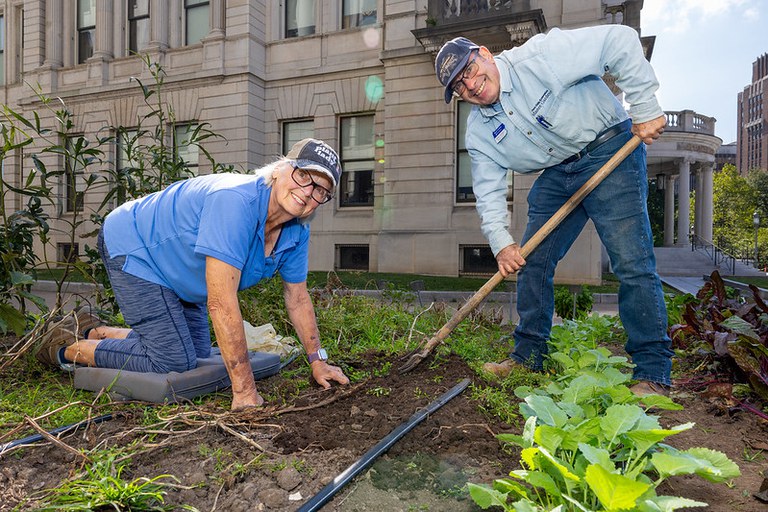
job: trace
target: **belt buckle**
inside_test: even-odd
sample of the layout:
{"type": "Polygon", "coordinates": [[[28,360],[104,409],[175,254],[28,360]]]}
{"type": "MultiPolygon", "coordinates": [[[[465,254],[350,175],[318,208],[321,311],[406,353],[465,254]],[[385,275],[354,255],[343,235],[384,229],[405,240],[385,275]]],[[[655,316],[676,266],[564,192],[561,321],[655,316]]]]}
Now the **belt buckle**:
{"type": "Polygon", "coordinates": [[[582,157],[582,151],[580,151],[568,157],[561,162],[561,165],[568,164],[579,161],[582,157]]]}

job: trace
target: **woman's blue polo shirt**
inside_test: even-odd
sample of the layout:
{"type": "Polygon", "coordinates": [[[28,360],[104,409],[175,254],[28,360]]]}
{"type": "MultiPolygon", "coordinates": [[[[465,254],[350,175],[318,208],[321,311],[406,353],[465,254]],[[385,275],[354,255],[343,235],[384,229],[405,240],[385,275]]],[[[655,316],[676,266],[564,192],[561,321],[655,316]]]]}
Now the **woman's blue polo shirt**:
{"type": "Polygon", "coordinates": [[[279,272],[284,282],[295,283],[306,281],[308,266],[309,224],[299,224],[297,218],[285,223],[272,254],[264,257],[264,229],[271,190],[259,176],[235,174],[214,174],[176,182],[163,190],[121,205],[106,217],[103,228],[106,246],[111,257],[127,256],[122,270],[132,275],[172,289],[182,300],[193,303],[205,303],[207,299],[205,260],[208,255],[241,270],[240,290],[246,289],[279,272]]]}

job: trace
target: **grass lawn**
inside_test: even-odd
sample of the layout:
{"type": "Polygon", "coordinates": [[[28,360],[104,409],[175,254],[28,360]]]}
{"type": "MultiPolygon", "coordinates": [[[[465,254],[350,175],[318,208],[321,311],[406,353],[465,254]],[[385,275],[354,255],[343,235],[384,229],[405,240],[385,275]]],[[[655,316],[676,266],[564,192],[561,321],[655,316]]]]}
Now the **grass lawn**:
{"type": "Polygon", "coordinates": [[[730,280],[735,281],[746,284],[752,284],[760,288],[764,289],[768,289],[768,277],[757,277],[735,276],[726,276],[726,278],[730,280]]]}
{"type": "MultiPolygon", "coordinates": [[[[308,283],[312,287],[323,287],[327,284],[329,275],[335,274],[345,287],[352,289],[378,289],[378,283],[386,283],[387,287],[399,290],[410,290],[413,281],[423,281],[425,290],[438,291],[476,291],[482,287],[490,277],[468,277],[464,276],[458,277],[430,276],[411,274],[378,273],[345,271],[329,272],[317,272],[309,272],[308,283]]],[[[604,276],[603,285],[587,287],[593,293],[618,293],[618,282],[613,275],[604,276]]],[[[498,285],[494,291],[506,291],[513,281],[505,281],[498,285]]]]}
{"type": "MultiPolygon", "coordinates": [[[[423,290],[440,291],[460,291],[473,292],[479,290],[491,276],[470,277],[466,276],[455,277],[451,276],[432,276],[413,274],[382,273],[347,271],[328,272],[324,271],[311,271],[308,276],[308,286],[313,287],[325,287],[330,275],[335,275],[347,289],[366,289],[373,290],[378,289],[380,284],[396,290],[411,290],[413,281],[423,281],[423,290]]],[[[586,285],[591,293],[618,293],[618,279],[612,274],[604,274],[602,285],[586,285]]],[[[59,280],[63,274],[63,269],[43,269],[38,271],[37,280],[59,280]]],[[[91,280],[75,269],[68,275],[68,280],[72,282],[90,282],[91,280]]],[[[504,281],[496,287],[495,291],[507,291],[514,285],[514,281],[504,281]]],[[[668,294],[674,291],[665,289],[668,294]]]]}

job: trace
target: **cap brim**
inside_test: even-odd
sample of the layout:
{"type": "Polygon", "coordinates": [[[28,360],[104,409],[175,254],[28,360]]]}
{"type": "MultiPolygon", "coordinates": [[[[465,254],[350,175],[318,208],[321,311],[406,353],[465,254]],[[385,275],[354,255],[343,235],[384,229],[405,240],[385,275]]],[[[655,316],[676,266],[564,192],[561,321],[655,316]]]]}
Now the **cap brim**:
{"type": "Polygon", "coordinates": [[[446,103],[450,103],[453,97],[453,93],[452,84],[458,75],[463,71],[466,66],[473,51],[477,50],[480,47],[473,47],[467,54],[459,63],[455,68],[448,81],[448,84],[445,88],[444,98],[446,103]]]}
{"type": "Polygon", "coordinates": [[[299,168],[308,170],[312,170],[320,172],[328,176],[332,183],[334,188],[338,185],[332,172],[324,166],[320,165],[316,162],[308,160],[296,160],[296,164],[299,168]]]}

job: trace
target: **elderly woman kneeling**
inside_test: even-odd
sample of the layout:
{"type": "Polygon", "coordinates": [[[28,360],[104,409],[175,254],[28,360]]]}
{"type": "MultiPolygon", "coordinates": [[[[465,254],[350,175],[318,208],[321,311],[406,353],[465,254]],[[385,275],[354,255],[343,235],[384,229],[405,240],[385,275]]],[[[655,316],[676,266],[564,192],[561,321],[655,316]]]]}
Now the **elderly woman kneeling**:
{"type": "Polygon", "coordinates": [[[340,368],[329,365],[321,344],[314,310],[307,290],[309,218],[318,207],[329,201],[342,173],[337,153],[322,141],[307,138],[294,145],[287,156],[251,174],[213,174],[176,182],[165,189],[122,205],[107,216],[98,238],[98,249],[105,265],[118,304],[129,329],[104,326],[85,309],[48,328],[37,356],[42,362],[66,368],[76,364],[154,373],[182,372],[197,367],[197,359],[210,357],[211,347],[208,313],[232,384],[232,410],[262,405],[251,370],[237,293],[279,273],[283,280],[286,310],[310,361],[313,378],[326,389],[332,380],[343,385],[349,382],[340,368]]]}

